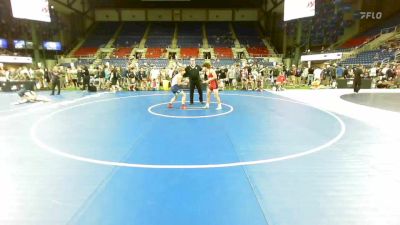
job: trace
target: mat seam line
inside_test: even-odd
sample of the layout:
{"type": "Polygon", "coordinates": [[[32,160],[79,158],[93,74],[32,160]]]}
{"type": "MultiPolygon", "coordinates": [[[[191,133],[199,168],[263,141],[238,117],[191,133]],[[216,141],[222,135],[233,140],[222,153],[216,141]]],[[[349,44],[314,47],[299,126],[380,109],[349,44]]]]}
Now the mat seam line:
{"type": "MultiPolygon", "coordinates": [[[[245,166],[240,166],[245,176],[248,183],[252,190],[254,196],[260,209],[266,223],[266,225],[272,225],[272,224],[267,218],[267,216],[262,207],[260,200],[257,195],[255,189],[255,188],[252,183],[248,174],[246,171],[245,166]]],[[[241,159],[235,148],[230,136],[227,132],[225,132],[229,142],[231,144],[232,148],[236,155],[239,160],[241,161],[241,159]]],[[[225,127],[224,128],[226,131],[225,127]]]]}

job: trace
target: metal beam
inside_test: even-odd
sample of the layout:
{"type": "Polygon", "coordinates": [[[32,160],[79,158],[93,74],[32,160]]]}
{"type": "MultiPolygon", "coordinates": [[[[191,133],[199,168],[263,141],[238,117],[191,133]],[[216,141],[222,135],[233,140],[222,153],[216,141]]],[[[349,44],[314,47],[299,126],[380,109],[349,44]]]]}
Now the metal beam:
{"type": "Polygon", "coordinates": [[[72,7],[72,5],[77,1],[75,0],[68,0],[67,2],[68,6],[72,7]]]}
{"type": "Polygon", "coordinates": [[[263,11],[266,12],[267,12],[268,6],[268,0],[263,0],[262,7],[263,11]]]}
{"type": "Polygon", "coordinates": [[[90,12],[93,10],[92,9],[90,9],[86,10],[84,13],[83,11],[83,15],[87,16],[86,15],[90,12]]]}
{"type": "Polygon", "coordinates": [[[284,2],[284,0],[271,0],[272,4],[273,2],[273,7],[266,12],[269,13],[270,13],[284,2]]]}
{"type": "MultiPolygon", "coordinates": [[[[71,5],[60,0],[51,0],[54,2],[67,8],[72,11],[77,13],[93,21],[94,21],[94,18],[87,14],[89,12],[83,12],[71,6],[71,5]]],[[[77,0],[72,0],[75,1],[77,0]]],[[[90,11],[89,9],[88,11],[90,11]]]]}

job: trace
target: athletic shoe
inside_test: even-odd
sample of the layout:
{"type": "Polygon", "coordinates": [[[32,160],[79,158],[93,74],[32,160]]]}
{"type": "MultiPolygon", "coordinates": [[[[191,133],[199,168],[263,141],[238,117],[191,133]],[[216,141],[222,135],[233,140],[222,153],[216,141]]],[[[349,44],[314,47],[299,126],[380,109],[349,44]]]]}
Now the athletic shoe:
{"type": "Polygon", "coordinates": [[[169,109],[173,108],[173,107],[172,103],[169,103],[168,106],[169,109]]]}
{"type": "Polygon", "coordinates": [[[221,104],[218,104],[218,108],[217,106],[216,110],[222,110],[222,108],[221,104]]]}
{"type": "Polygon", "coordinates": [[[209,104],[206,104],[204,108],[207,109],[209,109],[209,104]]]}
{"type": "Polygon", "coordinates": [[[182,105],[181,108],[182,110],[186,110],[187,108],[187,106],[186,105],[182,105]]]}

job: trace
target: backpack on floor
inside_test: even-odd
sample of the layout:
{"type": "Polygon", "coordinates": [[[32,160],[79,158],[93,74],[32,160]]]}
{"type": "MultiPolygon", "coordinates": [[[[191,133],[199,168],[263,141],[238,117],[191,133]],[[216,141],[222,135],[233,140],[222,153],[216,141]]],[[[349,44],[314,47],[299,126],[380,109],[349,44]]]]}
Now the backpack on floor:
{"type": "Polygon", "coordinates": [[[89,85],[88,91],[91,92],[97,92],[97,87],[93,85],[89,85]]]}

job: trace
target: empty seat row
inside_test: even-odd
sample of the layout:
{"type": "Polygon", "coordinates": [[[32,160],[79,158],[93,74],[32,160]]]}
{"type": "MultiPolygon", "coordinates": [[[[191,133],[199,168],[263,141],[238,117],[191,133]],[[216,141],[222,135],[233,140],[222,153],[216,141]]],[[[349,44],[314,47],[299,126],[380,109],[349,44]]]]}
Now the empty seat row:
{"type": "Polygon", "coordinates": [[[129,57],[132,51],[132,48],[126,47],[122,47],[124,48],[119,48],[115,50],[113,54],[115,56],[113,57],[120,58],[124,58],[129,57]]]}
{"type": "Polygon", "coordinates": [[[233,53],[231,48],[217,47],[219,48],[214,48],[214,52],[218,59],[219,58],[233,58],[233,53]]]}
{"type": "Polygon", "coordinates": [[[197,58],[199,54],[199,49],[197,48],[181,48],[181,58],[189,58],[193,57],[197,58]]]}
{"type": "Polygon", "coordinates": [[[162,58],[166,56],[162,56],[166,53],[166,50],[163,48],[148,48],[146,54],[146,58],[162,58]]]}
{"type": "Polygon", "coordinates": [[[249,47],[251,48],[246,48],[247,52],[249,53],[250,57],[267,57],[269,54],[268,49],[264,47],[249,47]]]}

